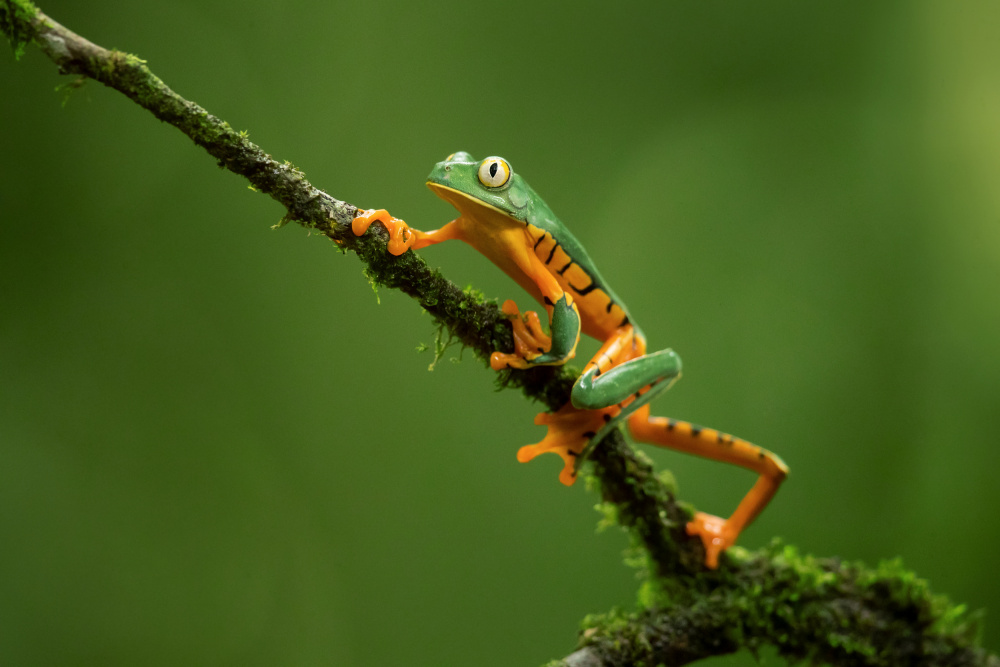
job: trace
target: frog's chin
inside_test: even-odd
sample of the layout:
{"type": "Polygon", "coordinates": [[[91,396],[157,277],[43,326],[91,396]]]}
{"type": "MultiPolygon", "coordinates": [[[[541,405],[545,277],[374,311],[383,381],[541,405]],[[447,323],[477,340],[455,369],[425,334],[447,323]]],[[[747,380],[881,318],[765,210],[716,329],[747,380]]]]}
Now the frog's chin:
{"type": "Polygon", "coordinates": [[[497,207],[469,195],[448,185],[434,181],[427,181],[427,185],[433,193],[459,210],[466,209],[473,205],[491,209],[500,213],[505,213],[497,207]]]}
{"type": "Polygon", "coordinates": [[[509,213],[480,199],[471,196],[447,185],[429,179],[426,183],[429,188],[437,195],[454,206],[458,210],[463,212],[472,209],[479,208],[493,211],[509,217],[509,213]]]}

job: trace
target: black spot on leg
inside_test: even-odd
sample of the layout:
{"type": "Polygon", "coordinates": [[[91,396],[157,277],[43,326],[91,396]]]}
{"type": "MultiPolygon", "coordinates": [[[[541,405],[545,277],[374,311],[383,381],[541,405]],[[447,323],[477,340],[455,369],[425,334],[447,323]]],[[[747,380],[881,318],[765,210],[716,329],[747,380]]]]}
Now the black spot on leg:
{"type": "Polygon", "coordinates": [[[610,414],[605,413],[603,416],[603,419],[606,423],[611,421],[612,418],[610,414]]]}
{"type": "Polygon", "coordinates": [[[539,348],[536,348],[539,353],[543,353],[546,351],[541,347],[537,347],[539,348]]]}
{"type": "Polygon", "coordinates": [[[554,304],[548,296],[544,296],[544,304],[550,306],[554,306],[554,304]]]}
{"type": "Polygon", "coordinates": [[[692,425],[691,430],[691,435],[696,438],[700,436],[702,429],[701,427],[695,426],[692,425]]]}
{"type": "Polygon", "coordinates": [[[597,433],[592,431],[588,431],[581,434],[585,437],[589,439],[594,437],[597,433]]]}
{"type": "Polygon", "coordinates": [[[677,423],[675,419],[668,418],[667,423],[667,430],[669,431],[673,431],[677,423]]]}

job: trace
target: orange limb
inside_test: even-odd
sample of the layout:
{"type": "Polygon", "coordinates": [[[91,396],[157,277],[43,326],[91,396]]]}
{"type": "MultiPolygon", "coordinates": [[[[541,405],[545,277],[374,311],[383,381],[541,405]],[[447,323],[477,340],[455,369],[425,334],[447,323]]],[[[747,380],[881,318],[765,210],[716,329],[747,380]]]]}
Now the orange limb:
{"type": "Polygon", "coordinates": [[[544,333],[540,319],[537,313],[533,311],[528,311],[521,315],[515,301],[507,299],[503,304],[502,311],[511,320],[515,349],[514,353],[493,352],[490,359],[491,367],[495,370],[502,370],[506,368],[513,368],[524,369],[530,366],[530,360],[539,356],[551,348],[551,338],[544,333]]]}
{"type": "Polygon", "coordinates": [[[392,217],[386,209],[372,210],[365,210],[359,209],[356,216],[352,222],[352,231],[357,237],[365,234],[370,225],[376,221],[381,222],[389,233],[388,251],[395,256],[401,255],[409,249],[417,250],[447,240],[463,238],[460,222],[460,218],[453,221],[434,231],[426,232],[410,228],[405,221],[392,217]]]}
{"type": "Polygon", "coordinates": [[[700,536],[706,551],[706,565],[713,570],[717,567],[720,553],[734,544],[740,533],[767,505],[788,473],[788,468],[778,456],[749,442],[713,429],[701,428],[687,422],[659,417],[649,417],[649,406],[642,406],[628,420],[629,429],[637,440],[744,467],[759,474],[757,482],[741,501],[731,516],[727,520],[698,511],[686,527],[687,534],[700,536]]]}
{"type": "Polygon", "coordinates": [[[640,339],[636,339],[633,325],[628,324],[618,328],[613,333],[584,368],[584,374],[596,365],[600,374],[631,359],[644,354],[645,348],[640,339]]]}

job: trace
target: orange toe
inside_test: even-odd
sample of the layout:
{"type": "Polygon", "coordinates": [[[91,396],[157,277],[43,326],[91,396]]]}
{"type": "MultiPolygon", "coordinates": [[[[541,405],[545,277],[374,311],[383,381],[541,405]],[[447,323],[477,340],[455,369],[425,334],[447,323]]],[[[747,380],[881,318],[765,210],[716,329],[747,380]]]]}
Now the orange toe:
{"type": "Polygon", "coordinates": [[[517,453],[518,461],[523,463],[531,460],[541,454],[550,452],[559,455],[563,460],[564,466],[559,476],[560,482],[570,487],[577,479],[577,460],[593,436],[606,423],[605,414],[613,412],[616,408],[606,408],[602,410],[579,410],[568,404],[554,413],[539,413],[535,419],[535,424],[548,426],[547,434],[544,439],[538,443],[521,447],[517,453]]]}
{"type": "Polygon", "coordinates": [[[734,530],[727,520],[702,512],[696,512],[693,519],[686,526],[687,535],[700,537],[706,552],[706,568],[717,569],[720,554],[734,544],[739,532],[734,530]]]}

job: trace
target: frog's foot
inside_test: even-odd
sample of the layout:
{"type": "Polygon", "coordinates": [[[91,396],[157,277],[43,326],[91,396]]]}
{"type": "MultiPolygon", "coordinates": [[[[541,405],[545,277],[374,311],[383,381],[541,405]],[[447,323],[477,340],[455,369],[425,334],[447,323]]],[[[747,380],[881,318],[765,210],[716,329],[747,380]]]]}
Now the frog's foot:
{"type": "Polygon", "coordinates": [[[508,368],[526,369],[531,366],[531,360],[540,356],[549,350],[552,344],[551,338],[544,333],[540,319],[536,312],[528,311],[522,316],[515,302],[508,299],[503,303],[502,310],[512,323],[515,353],[494,352],[491,356],[491,367],[495,370],[502,370],[508,368]]]}
{"type": "Polygon", "coordinates": [[[518,461],[524,463],[543,453],[551,452],[559,455],[564,460],[564,467],[559,476],[559,480],[565,485],[570,486],[576,481],[576,461],[591,439],[619,408],[612,406],[598,410],[579,410],[568,404],[555,413],[539,413],[535,419],[535,424],[548,426],[547,436],[537,444],[521,447],[517,454],[518,461]]]}
{"type": "Polygon", "coordinates": [[[706,566],[710,569],[717,569],[719,555],[735,543],[740,531],[731,525],[731,521],[702,512],[696,512],[693,519],[686,526],[686,533],[692,536],[696,535],[700,536],[706,552],[706,566]]]}
{"type": "Polygon", "coordinates": [[[366,210],[358,209],[357,215],[352,222],[352,231],[357,236],[362,236],[373,222],[380,221],[387,229],[390,237],[387,248],[390,253],[397,256],[406,252],[413,244],[416,238],[415,234],[403,220],[392,217],[386,209],[372,210],[366,210]]]}

